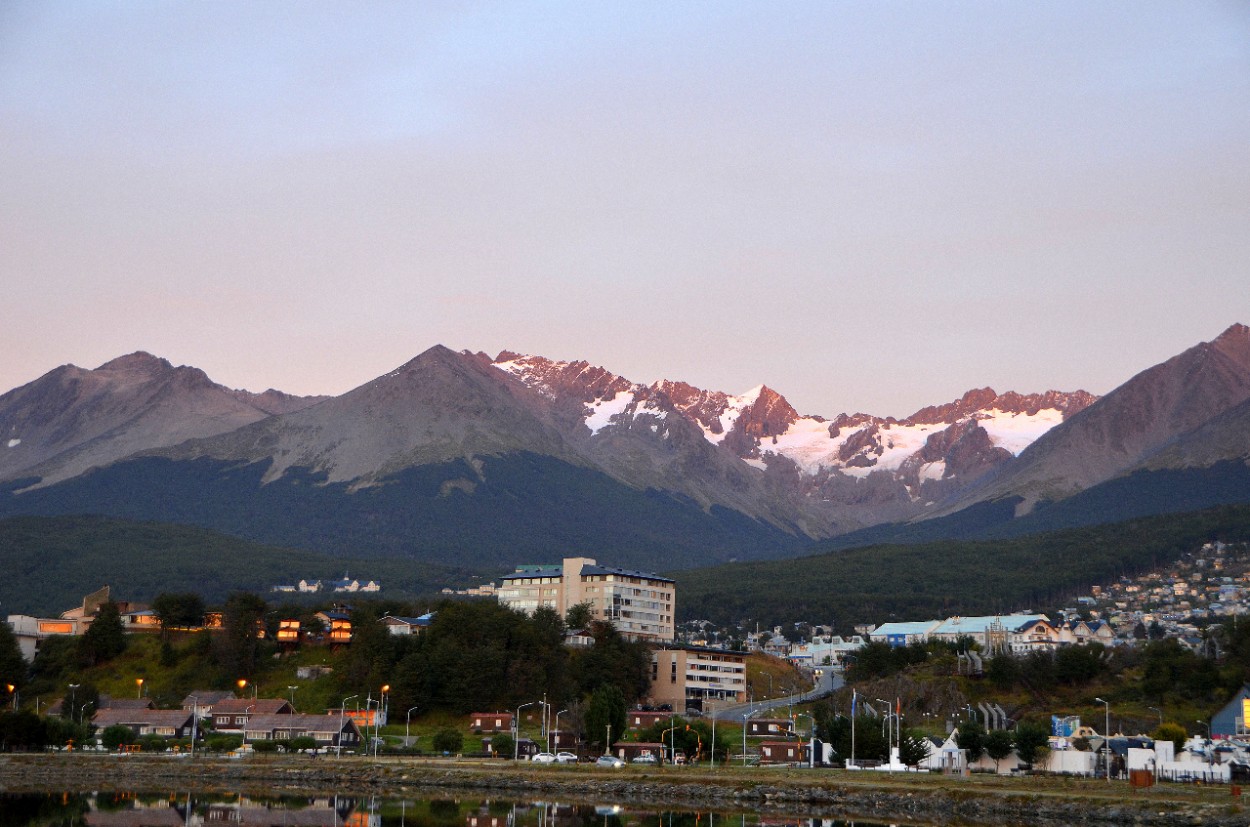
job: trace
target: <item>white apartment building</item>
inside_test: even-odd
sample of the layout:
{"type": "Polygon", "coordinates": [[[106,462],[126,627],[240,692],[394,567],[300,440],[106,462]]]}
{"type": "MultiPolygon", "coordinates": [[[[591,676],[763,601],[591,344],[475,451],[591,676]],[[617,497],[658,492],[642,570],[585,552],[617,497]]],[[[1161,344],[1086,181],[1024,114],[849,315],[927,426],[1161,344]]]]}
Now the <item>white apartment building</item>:
{"type": "Polygon", "coordinates": [[[531,614],[540,607],[549,607],[564,616],[571,607],[583,603],[590,604],[594,619],[611,621],[617,630],[628,639],[662,642],[672,641],[674,634],[675,581],[655,574],[598,565],[594,558],[565,558],[560,565],[523,565],[504,577],[496,592],[498,600],[511,608],[531,614]]]}

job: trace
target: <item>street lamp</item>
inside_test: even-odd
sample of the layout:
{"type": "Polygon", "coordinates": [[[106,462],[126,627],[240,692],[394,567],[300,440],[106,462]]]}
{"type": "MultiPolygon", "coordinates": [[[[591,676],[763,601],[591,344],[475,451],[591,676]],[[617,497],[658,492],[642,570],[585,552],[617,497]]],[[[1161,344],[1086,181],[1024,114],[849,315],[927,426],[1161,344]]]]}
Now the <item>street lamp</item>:
{"type": "Polygon", "coordinates": [[[71,705],[70,712],[71,721],[74,722],[74,711],[76,707],[76,690],[81,684],[69,684],[69,688],[71,689],[71,705]]]}
{"type": "Polygon", "coordinates": [[[553,750],[558,751],[559,749],[559,716],[568,712],[568,709],[556,711],[555,716],[554,743],[552,747],[553,750]]]}
{"type": "Polygon", "coordinates": [[[1147,707],[1149,710],[1154,711],[1158,714],[1159,718],[1159,723],[1161,727],[1163,723],[1163,713],[1161,709],[1154,707],[1147,707]]]}
{"type": "Polygon", "coordinates": [[[419,708],[415,706],[407,710],[405,728],[405,747],[409,746],[409,728],[411,712],[419,708]]]}
{"type": "Polygon", "coordinates": [[[1110,741],[1109,708],[1109,702],[1097,696],[1094,701],[1105,704],[1105,739],[1104,748],[1106,752],[1105,757],[1105,766],[1108,785],[1111,781],[1110,772],[1110,762],[1111,758],[1110,741]]]}
{"type": "Polygon", "coordinates": [[[341,752],[346,703],[350,700],[358,698],[358,694],[347,697],[343,699],[340,709],[340,725],[337,738],[336,751],[336,757],[341,757],[341,752]]]}
{"type": "Polygon", "coordinates": [[[198,696],[192,694],[190,697],[193,701],[193,708],[192,729],[190,745],[190,749],[191,759],[194,759],[195,743],[197,735],[198,713],[198,696]]]}
{"type": "Polygon", "coordinates": [[[242,678],[237,680],[236,684],[237,684],[241,698],[245,695],[245,691],[248,684],[247,680],[242,678]]]}
{"type": "Polygon", "coordinates": [[[294,696],[295,691],[299,688],[298,685],[288,685],[288,689],[290,693],[290,700],[293,711],[295,709],[294,696]]]}
{"type": "Polygon", "coordinates": [[[17,700],[16,685],[9,683],[11,684],[6,684],[8,691],[12,697],[12,707],[15,712],[17,708],[17,700]]]}
{"type": "Polygon", "coordinates": [[[145,680],[144,678],[136,678],[137,693],[136,698],[142,698],[142,691],[145,680]]]}

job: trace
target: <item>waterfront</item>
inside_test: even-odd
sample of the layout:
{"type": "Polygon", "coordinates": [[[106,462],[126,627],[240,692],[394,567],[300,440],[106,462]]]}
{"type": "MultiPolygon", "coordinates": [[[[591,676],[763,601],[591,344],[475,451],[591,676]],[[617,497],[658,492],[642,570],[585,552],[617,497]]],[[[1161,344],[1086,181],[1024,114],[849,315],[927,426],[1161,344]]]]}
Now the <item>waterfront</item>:
{"type": "Polygon", "coordinates": [[[718,827],[886,827],[884,822],[851,821],[797,816],[774,816],[745,811],[681,810],[545,800],[508,800],[467,797],[398,798],[360,797],[331,793],[296,796],[254,796],[224,793],[140,793],[120,791],[95,793],[0,793],[0,822],[7,827],[210,827],[221,824],[240,827],[508,827],[718,827]]]}
{"type": "MultiPolygon", "coordinates": [[[[742,823],[892,823],[918,825],[1018,825],[1022,827],[1050,827],[1063,824],[1107,825],[1246,824],[1245,810],[1229,789],[1168,784],[1146,790],[1076,778],[952,778],[933,775],[747,768],[710,768],[602,770],[587,766],[547,767],[498,762],[275,758],[236,760],[97,755],[33,754],[0,757],[0,792],[47,794],[105,792],[127,799],[171,801],[217,796],[288,800],[339,798],[359,810],[360,802],[372,802],[377,814],[389,816],[389,800],[398,800],[403,824],[407,824],[407,801],[452,800],[518,804],[557,801],[581,807],[619,808],[619,812],[699,815],[696,824],[733,817],[742,823]]],[[[470,821],[466,811],[464,827],[509,827],[509,821],[470,821]]],[[[379,827],[383,822],[365,822],[346,827],[379,827]]]]}

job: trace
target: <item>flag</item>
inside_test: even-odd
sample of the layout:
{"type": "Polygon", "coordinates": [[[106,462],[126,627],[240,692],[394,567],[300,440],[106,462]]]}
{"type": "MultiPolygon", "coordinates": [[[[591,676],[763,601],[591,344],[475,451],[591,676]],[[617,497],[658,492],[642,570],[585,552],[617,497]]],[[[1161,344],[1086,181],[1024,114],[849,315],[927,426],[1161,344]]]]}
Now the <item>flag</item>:
{"type": "Polygon", "coordinates": [[[853,690],[853,694],[851,712],[851,717],[854,718],[857,712],[857,690],[853,690]]]}

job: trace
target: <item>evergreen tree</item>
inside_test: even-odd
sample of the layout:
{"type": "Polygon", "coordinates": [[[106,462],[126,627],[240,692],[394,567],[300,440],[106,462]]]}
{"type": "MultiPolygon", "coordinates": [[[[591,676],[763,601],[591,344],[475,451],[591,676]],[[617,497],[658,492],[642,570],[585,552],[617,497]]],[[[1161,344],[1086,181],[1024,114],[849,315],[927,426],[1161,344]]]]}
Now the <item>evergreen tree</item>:
{"type": "Polygon", "coordinates": [[[170,627],[197,627],[202,624],[205,612],[205,605],[202,597],[196,593],[161,593],[153,600],[152,608],[160,620],[163,635],[170,627]]]}
{"type": "Polygon", "coordinates": [[[1014,744],[1012,733],[1002,729],[989,732],[984,738],[985,751],[995,763],[995,771],[998,771],[1000,761],[1011,754],[1014,744]]]}
{"type": "Polygon", "coordinates": [[[1040,725],[1026,722],[1022,722],[1017,727],[1015,733],[1015,743],[1017,754],[1023,762],[1032,765],[1044,759],[1049,747],[1049,734],[1046,728],[1040,725]]]}
{"type": "Polygon", "coordinates": [[[21,653],[19,644],[8,623],[0,622],[0,684],[12,684],[19,689],[27,682],[28,666],[21,653]]]}
{"type": "Polygon", "coordinates": [[[255,674],[259,656],[259,632],[266,608],[265,600],[250,593],[236,592],[228,597],[223,610],[223,633],[217,636],[217,661],[231,681],[255,674]]]}
{"type": "Polygon", "coordinates": [[[986,736],[984,728],[978,723],[974,721],[965,721],[957,728],[956,742],[960,748],[967,751],[967,759],[969,764],[975,763],[985,752],[986,746],[985,740],[986,736]]]}
{"type": "Polygon", "coordinates": [[[90,667],[110,660],[125,652],[127,640],[117,604],[110,601],[101,606],[94,620],[79,640],[78,653],[81,664],[90,667]]]}
{"type": "Polygon", "coordinates": [[[601,686],[592,693],[585,716],[586,736],[589,743],[602,745],[605,752],[611,748],[611,741],[619,739],[624,735],[626,723],[626,703],[625,698],[619,687],[614,684],[608,683],[601,686]]]}

